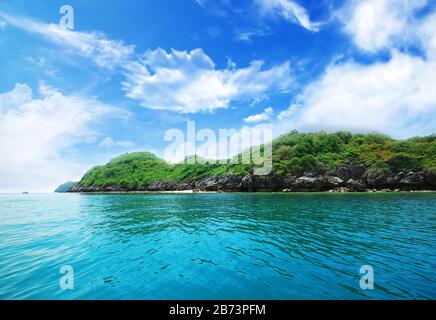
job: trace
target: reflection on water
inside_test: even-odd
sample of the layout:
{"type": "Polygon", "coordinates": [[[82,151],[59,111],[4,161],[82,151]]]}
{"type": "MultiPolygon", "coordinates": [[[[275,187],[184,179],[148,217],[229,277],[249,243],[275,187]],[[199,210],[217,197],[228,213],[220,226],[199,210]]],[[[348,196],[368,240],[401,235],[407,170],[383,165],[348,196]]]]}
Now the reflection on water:
{"type": "Polygon", "coordinates": [[[0,195],[0,299],[52,298],[57,299],[181,299],[335,299],[387,298],[392,299],[416,298],[421,299],[436,298],[435,276],[436,256],[435,220],[436,194],[212,194],[164,195],[0,195]],[[75,272],[75,290],[66,291],[59,289],[59,267],[66,264],[73,265],[75,272]],[[362,290],[359,286],[359,270],[362,265],[372,265],[375,271],[375,290],[362,290]]]}

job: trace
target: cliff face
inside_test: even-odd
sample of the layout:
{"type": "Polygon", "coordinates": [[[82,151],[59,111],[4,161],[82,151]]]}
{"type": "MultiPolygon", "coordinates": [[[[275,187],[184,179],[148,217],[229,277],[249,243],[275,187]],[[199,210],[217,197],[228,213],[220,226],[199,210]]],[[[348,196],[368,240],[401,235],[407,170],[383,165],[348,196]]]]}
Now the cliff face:
{"type": "Polygon", "coordinates": [[[281,175],[273,174],[265,176],[256,176],[249,174],[242,176],[238,176],[231,174],[217,175],[196,180],[168,181],[158,181],[152,182],[140,188],[131,189],[122,185],[112,185],[104,187],[98,186],[89,186],[83,187],[76,185],[69,192],[113,192],[146,191],[158,192],[163,191],[178,191],[185,190],[208,191],[237,192],[307,192],[324,191],[347,192],[372,191],[381,191],[436,190],[436,174],[428,170],[414,171],[403,171],[396,173],[381,173],[373,168],[366,168],[361,164],[349,163],[337,169],[321,173],[316,171],[306,172],[300,176],[281,175]]]}

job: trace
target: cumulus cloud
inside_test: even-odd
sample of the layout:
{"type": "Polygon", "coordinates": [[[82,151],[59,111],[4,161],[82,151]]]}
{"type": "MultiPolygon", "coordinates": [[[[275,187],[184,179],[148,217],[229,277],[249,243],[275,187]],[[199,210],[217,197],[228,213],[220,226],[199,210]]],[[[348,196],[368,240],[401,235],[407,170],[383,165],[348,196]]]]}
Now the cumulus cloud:
{"type": "Polygon", "coordinates": [[[265,68],[263,61],[253,61],[246,68],[237,68],[233,63],[225,69],[217,69],[211,58],[204,53],[202,49],[195,49],[189,52],[173,50],[167,53],[164,49],[149,50],[141,55],[135,54],[134,46],[125,45],[122,41],[110,40],[100,33],[94,32],[90,33],[67,30],[53,24],[46,24],[20,17],[13,16],[0,12],[0,16],[12,25],[32,33],[39,34],[53,42],[71,50],[73,54],[78,54],[94,61],[98,66],[111,69],[115,68],[124,74],[126,78],[122,83],[122,88],[125,92],[127,97],[139,101],[142,106],[151,109],[171,110],[182,113],[192,113],[227,108],[232,101],[252,101],[278,91],[287,90],[292,83],[290,65],[288,61],[270,68],[265,68]]]}
{"type": "Polygon", "coordinates": [[[103,147],[111,148],[111,147],[130,148],[134,147],[135,145],[135,143],[131,141],[116,141],[110,137],[106,137],[101,141],[99,145],[103,147]]]}
{"type": "Polygon", "coordinates": [[[286,131],[293,127],[302,130],[321,130],[335,131],[343,129],[362,132],[377,131],[389,134],[396,137],[406,137],[436,133],[436,91],[433,86],[436,81],[436,36],[434,32],[436,25],[436,13],[434,12],[420,18],[416,18],[408,24],[408,33],[413,36],[409,41],[420,47],[423,54],[419,55],[401,51],[404,42],[392,41],[390,37],[383,37],[383,41],[379,40],[378,28],[370,29],[371,33],[364,35],[370,40],[361,42],[364,47],[373,50],[381,50],[387,46],[391,56],[387,61],[378,61],[370,64],[357,62],[353,60],[331,64],[321,77],[307,86],[301,95],[290,108],[279,115],[276,128],[282,131],[286,131]]]}
{"type": "Polygon", "coordinates": [[[265,109],[264,112],[258,114],[247,116],[249,117],[244,118],[244,122],[249,123],[254,123],[259,122],[266,121],[270,120],[273,115],[274,111],[273,108],[269,107],[265,109]]]}
{"type": "Polygon", "coordinates": [[[291,86],[292,82],[290,63],[286,62],[268,69],[263,68],[263,61],[253,61],[248,67],[240,68],[217,69],[211,58],[204,53],[202,49],[196,49],[189,52],[173,50],[169,52],[159,48],[155,50],[146,52],[139,61],[132,62],[126,66],[126,79],[123,83],[123,88],[126,92],[126,96],[132,99],[139,100],[142,106],[152,109],[160,109],[171,110],[183,113],[193,113],[203,111],[209,111],[228,108],[231,101],[250,101],[261,95],[286,90],[291,86]]]}
{"type": "Polygon", "coordinates": [[[377,63],[369,66],[359,64],[351,61],[344,64],[331,66],[320,80],[313,83],[303,92],[302,107],[294,106],[284,113],[281,120],[301,129],[312,130],[324,130],[333,131],[341,129],[364,132],[369,131],[378,131],[397,136],[409,136],[419,134],[429,134],[436,131],[436,92],[433,87],[436,80],[436,61],[426,61],[419,57],[412,57],[396,51],[390,61],[377,63]]]}
{"type": "Polygon", "coordinates": [[[270,16],[283,19],[287,21],[292,23],[296,23],[306,29],[314,32],[319,31],[320,23],[311,21],[310,17],[305,8],[300,5],[294,1],[288,0],[256,0],[255,2],[259,8],[260,12],[263,16],[270,16]]]}
{"type": "Polygon", "coordinates": [[[51,191],[58,185],[66,181],[78,179],[89,166],[89,164],[76,163],[70,160],[66,160],[62,153],[76,144],[87,140],[98,133],[94,128],[95,124],[103,118],[108,116],[127,117],[127,113],[108,105],[103,104],[93,99],[85,97],[72,95],[65,95],[54,88],[42,83],[38,93],[41,98],[35,98],[31,88],[26,84],[17,83],[12,91],[0,94],[0,153],[3,157],[0,157],[0,192],[14,192],[27,190],[33,192],[51,191]]]}
{"type": "Polygon", "coordinates": [[[63,28],[56,24],[47,24],[38,22],[25,18],[13,16],[0,12],[0,18],[4,19],[9,24],[13,26],[24,30],[28,32],[37,34],[60,46],[75,53],[91,59],[100,67],[111,69],[122,64],[131,57],[134,52],[134,46],[126,45],[121,41],[108,39],[104,34],[97,32],[87,33],[89,32],[79,32],[70,30],[63,28]]]}
{"type": "Polygon", "coordinates": [[[406,43],[414,36],[413,31],[410,29],[413,25],[416,11],[426,6],[428,0],[353,0],[338,14],[344,25],[345,31],[351,35],[353,40],[358,47],[369,52],[375,52],[381,49],[388,49],[398,43],[406,43]]]}

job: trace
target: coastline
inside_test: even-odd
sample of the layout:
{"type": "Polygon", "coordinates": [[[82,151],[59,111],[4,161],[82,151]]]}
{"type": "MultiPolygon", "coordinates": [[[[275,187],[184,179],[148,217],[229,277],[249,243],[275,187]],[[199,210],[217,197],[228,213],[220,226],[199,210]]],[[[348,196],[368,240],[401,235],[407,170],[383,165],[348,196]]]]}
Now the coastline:
{"type": "Polygon", "coordinates": [[[436,173],[427,170],[417,171],[407,171],[396,173],[381,173],[372,168],[366,168],[360,165],[349,164],[333,172],[306,172],[300,176],[295,176],[271,174],[263,176],[257,176],[252,174],[242,175],[237,175],[230,173],[205,177],[197,180],[189,179],[178,181],[154,181],[138,187],[122,184],[96,185],[86,185],[81,181],[66,192],[77,193],[138,193],[151,194],[155,193],[170,194],[183,194],[229,192],[280,192],[284,193],[295,192],[351,193],[356,192],[376,193],[381,192],[423,192],[436,191],[436,173]]]}
{"type": "Polygon", "coordinates": [[[146,194],[181,194],[185,195],[200,194],[244,194],[379,194],[384,193],[399,194],[422,193],[435,193],[436,195],[436,190],[387,190],[353,191],[335,191],[331,190],[327,191],[258,191],[254,192],[238,191],[207,191],[185,190],[178,190],[176,191],[109,191],[87,192],[66,192],[70,193],[90,195],[121,194],[139,194],[137,195],[146,194]]]}
{"type": "MultiPolygon", "coordinates": [[[[213,162],[204,164],[183,162],[176,164],[170,164],[149,152],[137,152],[120,155],[104,165],[94,167],[85,174],[80,181],[73,185],[67,192],[90,193],[137,193],[190,194],[204,192],[327,192],[335,193],[364,192],[432,191],[436,189],[436,164],[433,164],[433,137],[424,137],[417,140],[398,141],[378,134],[356,135],[349,133],[328,134],[324,133],[305,134],[301,133],[290,133],[274,140],[273,145],[273,156],[274,164],[265,175],[257,174],[254,164],[223,164],[219,166],[213,162]],[[331,151],[332,144],[340,149],[331,151]],[[371,152],[368,156],[364,156],[367,152],[371,152]]],[[[59,187],[64,189],[65,184],[59,187]]]]}

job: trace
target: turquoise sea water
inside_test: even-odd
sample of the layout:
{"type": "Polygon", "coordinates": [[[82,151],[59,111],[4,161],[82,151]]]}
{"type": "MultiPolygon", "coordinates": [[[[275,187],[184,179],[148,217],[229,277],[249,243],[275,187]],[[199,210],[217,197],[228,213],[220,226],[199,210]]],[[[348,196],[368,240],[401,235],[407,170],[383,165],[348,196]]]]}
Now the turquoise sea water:
{"type": "Polygon", "coordinates": [[[436,194],[235,194],[143,195],[80,195],[76,194],[0,195],[0,299],[366,299],[436,299],[436,194]],[[371,265],[374,269],[375,290],[362,290],[359,286],[360,275],[359,270],[362,265],[371,265]],[[62,265],[71,265],[74,271],[74,290],[62,290],[58,284],[62,275],[58,272],[62,265]]]}

